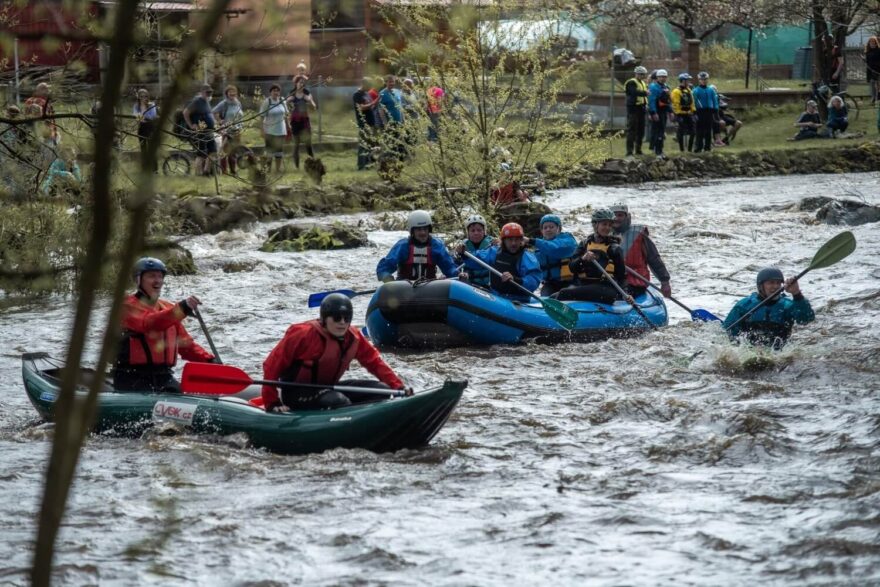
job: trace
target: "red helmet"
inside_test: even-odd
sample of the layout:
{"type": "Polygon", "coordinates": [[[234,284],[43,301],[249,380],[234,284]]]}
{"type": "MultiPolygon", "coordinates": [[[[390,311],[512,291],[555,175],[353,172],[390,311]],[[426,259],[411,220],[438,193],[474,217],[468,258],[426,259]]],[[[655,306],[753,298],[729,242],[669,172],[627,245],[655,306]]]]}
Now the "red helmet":
{"type": "Polygon", "coordinates": [[[501,238],[524,237],[524,233],[523,229],[521,225],[517,223],[508,223],[503,226],[501,232],[501,238]]]}

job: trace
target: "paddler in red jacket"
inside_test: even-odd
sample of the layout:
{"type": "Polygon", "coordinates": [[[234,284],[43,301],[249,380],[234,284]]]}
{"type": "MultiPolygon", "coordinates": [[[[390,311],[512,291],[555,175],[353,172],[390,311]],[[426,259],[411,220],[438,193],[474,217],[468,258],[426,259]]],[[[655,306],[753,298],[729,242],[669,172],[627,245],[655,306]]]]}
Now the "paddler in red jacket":
{"type": "Polygon", "coordinates": [[[193,315],[201,301],[193,295],[175,304],[159,298],[167,270],[163,262],[155,258],[143,257],[136,262],[133,273],[138,290],[125,299],[122,311],[122,338],[113,372],[114,386],[117,391],[137,391],[180,392],[179,382],[175,380],[172,370],[178,354],[185,360],[200,362],[210,362],[214,359],[213,355],[195,343],[182,324],[185,317],[193,315]]]}
{"type": "MultiPolygon", "coordinates": [[[[404,383],[382,359],[375,347],[355,328],[351,326],[353,311],[351,300],[342,294],[334,293],[325,297],[320,306],[320,319],[292,325],[264,361],[263,379],[268,380],[332,386],[336,384],[379,389],[405,389],[404,383]],[[349,380],[339,381],[354,359],[380,380],[349,380]]],[[[351,404],[351,400],[343,393],[329,389],[282,387],[280,397],[276,386],[264,385],[262,391],[263,404],[266,410],[315,409],[340,407],[351,404]]],[[[407,388],[407,395],[413,391],[407,388]]]]}
{"type": "MultiPolygon", "coordinates": [[[[619,237],[621,241],[620,246],[624,255],[626,267],[632,269],[646,280],[650,279],[650,271],[654,273],[660,281],[660,290],[664,297],[669,298],[672,294],[670,275],[663,261],[655,244],[650,238],[648,226],[632,224],[632,217],[627,205],[622,203],[618,203],[611,206],[611,210],[614,214],[613,226],[615,235],[619,237]]],[[[645,281],[627,272],[626,279],[627,288],[632,296],[642,295],[647,287],[645,281]]]]}

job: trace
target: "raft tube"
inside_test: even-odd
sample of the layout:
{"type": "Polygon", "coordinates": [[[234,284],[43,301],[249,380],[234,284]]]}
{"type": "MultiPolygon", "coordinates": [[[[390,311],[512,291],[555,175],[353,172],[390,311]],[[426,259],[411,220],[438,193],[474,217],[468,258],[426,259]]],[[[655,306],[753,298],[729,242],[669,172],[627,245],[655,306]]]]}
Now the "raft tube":
{"type": "MultiPolygon", "coordinates": [[[[466,345],[515,344],[530,339],[546,342],[590,341],[639,335],[651,328],[628,303],[601,304],[589,302],[563,302],[578,311],[579,318],[576,327],[570,332],[551,319],[537,301],[530,303],[515,302],[491,292],[454,280],[437,280],[415,284],[405,281],[388,282],[378,288],[368,306],[366,324],[371,338],[376,345],[409,348],[442,348],[466,345]]],[[[662,297],[649,291],[634,299],[654,325],[663,326],[668,322],[667,310],[662,297]]]]}
{"type": "MultiPolygon", "coordinates": [[[[438,433],[459,401],[467,385],[466,381],[446,381],[444,385],[423,391],[408,397],[374,401],[328,410],[300,410],[283,413],[267,413],[247,400],[258,395],[259,387],[235,395],[217,396],[143,392],[116,392],[106,377],[99,398],[93,432],[125,436],[138,436],[155,423],[177,423],[192,433],[222,435],[246,433],[252,446],[283,454],[316,453],[335,448],[361,448],[376,452],[384,452],[423,447],[438,433]]],[[[44,353],[27,353],[22,356],[23,379],[27,395],[39,414],[48,422],[54,419],[63,364],[44,353]]],[[[95,378],[94,370],[82,369],[82,381],[87,383],[95,378]]],[[[85,388],[76,390],[77,396],[86,397],[85,388]]]]}

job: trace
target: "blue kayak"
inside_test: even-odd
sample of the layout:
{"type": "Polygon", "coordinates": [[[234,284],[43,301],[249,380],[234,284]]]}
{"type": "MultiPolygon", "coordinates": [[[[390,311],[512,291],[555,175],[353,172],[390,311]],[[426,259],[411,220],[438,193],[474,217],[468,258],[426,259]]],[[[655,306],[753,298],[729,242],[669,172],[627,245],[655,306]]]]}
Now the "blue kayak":
{"type": "MultiPolygon", "coordinates": [[[[410,348],[431,348],[470,345],[516,344],[532,338],[542,342],[587,341],[638,335],[651,328],[628,303],[602,304],[587,302],[564,302],[578,311],[579,318],[576,327],[570,332],[551,319],[537,301],[527,304],[512,301],[491,292],[454,280],[437,280],[415,284],[405,281],[388,282],[379,287],[371,300],[367,311],[366,324],[370,336],[377,345],[410,348]]],[[[663,298],[649,291],[635,298],[642,310],[656,326],[665,326],[668,320],[667,311],[663,298]]]]}

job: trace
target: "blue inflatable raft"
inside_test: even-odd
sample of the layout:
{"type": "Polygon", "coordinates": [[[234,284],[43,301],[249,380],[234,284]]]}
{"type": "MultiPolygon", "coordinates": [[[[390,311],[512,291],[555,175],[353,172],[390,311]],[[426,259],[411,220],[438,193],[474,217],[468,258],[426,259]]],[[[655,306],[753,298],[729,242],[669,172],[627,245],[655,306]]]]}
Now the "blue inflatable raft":
{"type": "MultiPolygon", "coordinates": [[[[564,302],[578,311],[579,319],[576,327],[570,332],[551,319],[537,301],[526,304],[511,301],[495,294],[455,280],[437,280],[418,284],[402,281],[389,282],[379,287],[368,305],[366,324],[370,336],[377,345],[410,348],[430,348],[472,345],[515,344],[531,338],[543,342],[586,341],[638,335],[650,328],[629,304],[620,302],[610,305],[587,302],[564,302]]],[[[667,310],[662,297],[649,291],[635,299],[652,323],[658,326],[667,325],[667,310]]]]}

